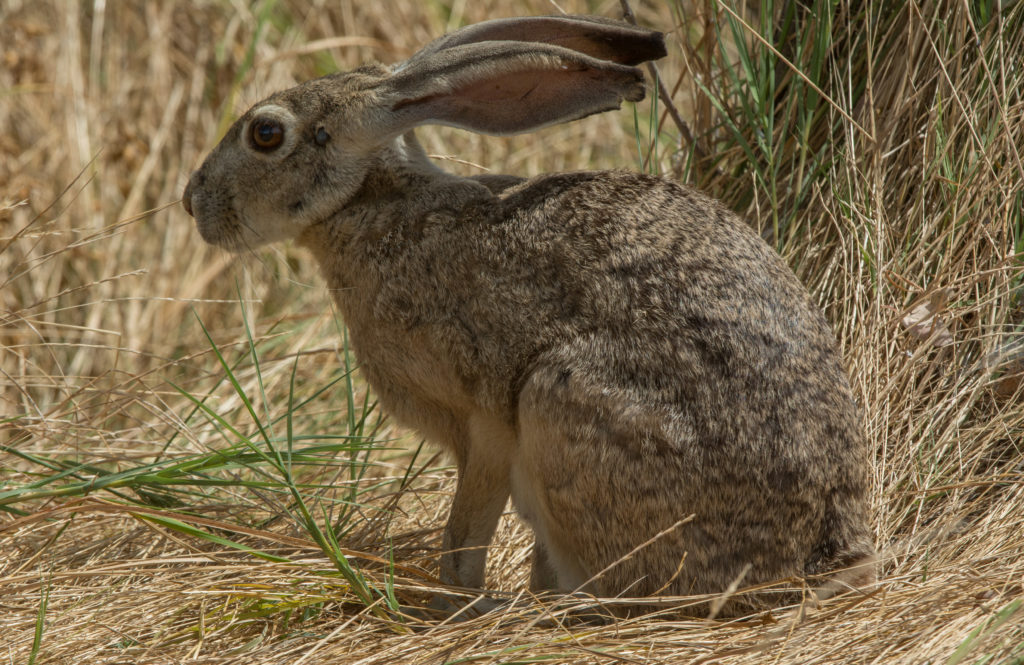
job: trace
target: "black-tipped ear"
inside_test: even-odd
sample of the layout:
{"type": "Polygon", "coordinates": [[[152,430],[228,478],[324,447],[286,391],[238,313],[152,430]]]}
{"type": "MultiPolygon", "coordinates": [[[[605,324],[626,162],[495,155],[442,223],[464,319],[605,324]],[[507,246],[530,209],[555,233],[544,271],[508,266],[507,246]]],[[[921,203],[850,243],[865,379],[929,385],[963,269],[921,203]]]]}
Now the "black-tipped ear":
{"type": "Polygon", "coordinates": [[[407,64],[444,50],[458,46],[486,41],[513,41],[551,44],[582,53],[598,59],[628,65],[636,65],[646,61],[658,59],[666,55],[663,34],[619,21],[590,16],[542,16],[491,20],[465,27],[431,42],[411,58],[407,64]]]}
{"type": "Polygon", "coordinates": [[[449,47],[413,61],[395,73],[378,88],[377,134],[395,134],[421,124],[443,124],[495,135],[519,133],[617,108],[623,100],[638,101],[644,98],[644,80],[642,72],[637,68],[591,57],[579,52],[552,45],[509,41],[489,41],[449,47]]]}

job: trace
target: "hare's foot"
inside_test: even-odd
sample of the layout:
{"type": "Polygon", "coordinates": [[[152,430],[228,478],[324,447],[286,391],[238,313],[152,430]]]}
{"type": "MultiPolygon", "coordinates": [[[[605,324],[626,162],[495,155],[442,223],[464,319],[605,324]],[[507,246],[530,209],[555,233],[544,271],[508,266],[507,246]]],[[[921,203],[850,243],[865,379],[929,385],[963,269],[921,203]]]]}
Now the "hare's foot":
{"type": "Polygon", "coordinates": [[[493,613],[501,613],[516,605],[515,600],[491,597],[483,594],[473,595],[450,593],[437,593],[426,606],[401,606],[397,614],[401,617],[411,618],[415,621],[431,625],[453,623],[468,621],[493,613]]]}
{"type": "Polygon", "coordinates": [[[444,621],[455,622],[470,620],[500,609],[509,605],[509,601],[490,597],[481,594],[474,597],[458,596],[447,594],[439,594],[433,598],[429,607],[436,617],[442,618],[444,621]]]}

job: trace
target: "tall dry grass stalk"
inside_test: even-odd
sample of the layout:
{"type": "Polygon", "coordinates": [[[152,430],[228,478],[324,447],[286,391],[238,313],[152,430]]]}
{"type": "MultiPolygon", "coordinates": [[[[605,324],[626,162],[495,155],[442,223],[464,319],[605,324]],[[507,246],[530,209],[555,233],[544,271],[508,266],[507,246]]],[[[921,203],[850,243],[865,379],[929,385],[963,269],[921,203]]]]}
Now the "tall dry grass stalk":
{"type": "MultiPolygon", "coordinates": [[[[428,595],[452,476],[416,442],[383,421],[351,366],[342,331],[309,257],[288,247],[235,257],[204,246],[177,201],[189,173],[237,113],[272,90],[368,60],[398,60],[447,29],[497,16],[566,12],[621,15],[618,1],[544,0],[346,2],[314,0],[242,2],[0,0],[0,405],[0,657],[13,662],[381,662],[1024,663],[1024,122],[1024,3],[894,2],[635,2],[638,21],[669,32],[670,56],[657,67],[686,128],[664,115],[665,101],[505,140],[431,127],[420,132],[426,147],[454,171],[531,174],[561,169],[630,167],[660,171],[703,186],[743,214],[776,245],[823,305],[839,337],[875,447],[875,516],[886,581],[872,593],[729,624],[654,615],[603,626],[563,625],[564,607],[528,603],[459,624],[398,623],[386,608],[428,595]]],[[[491,585],[513,596],[524,589],[528,534],[509,516],[492,553],[491,585]]]]}

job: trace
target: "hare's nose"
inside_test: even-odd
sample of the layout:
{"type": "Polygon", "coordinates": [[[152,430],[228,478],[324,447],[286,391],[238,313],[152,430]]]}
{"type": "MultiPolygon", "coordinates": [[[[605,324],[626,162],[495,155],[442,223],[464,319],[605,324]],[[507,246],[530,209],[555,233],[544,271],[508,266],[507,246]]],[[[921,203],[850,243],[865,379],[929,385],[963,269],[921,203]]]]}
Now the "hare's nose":
{"type": "Polygon", "coordinates": [[[192,183],[190,178],[189,184],[187,184],[183,194],[182,201],[183,206],[185,210],[189,215],[194,217],[191,202],[191,195],[192,183]]]}

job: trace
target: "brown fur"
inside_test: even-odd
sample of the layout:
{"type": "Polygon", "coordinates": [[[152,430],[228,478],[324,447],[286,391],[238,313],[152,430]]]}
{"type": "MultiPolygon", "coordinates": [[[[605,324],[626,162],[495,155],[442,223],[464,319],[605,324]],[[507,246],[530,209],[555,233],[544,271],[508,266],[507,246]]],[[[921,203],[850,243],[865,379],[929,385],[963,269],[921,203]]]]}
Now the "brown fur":
{"type": "MultiPolygon", "coordinates": [[[[636,97],[637,70],[545,43],[474,41],[478,33],[495,40],[523,29],[515,20],[438,41],[394,70],[371,67],[306,83],[259,103],[240,120],[192,178],[183,198],[205,239],[231,249],[294,236],[316,256],[347,324],[363,372],[387,411],[455,454],[460,478],[445,536],[442,578],[448,584],[483,587],[485,551],[508,497],[537,534],[533,588],[629,595],[719,593],[742,576],[742,586],[818,574],[861,563],[853,585],[874,579],[867,498],[867,450],[857,410],[826,321],[787,266],[745,223],[704,194],[661,178],[620,171],[549,174],[528,180],[505,176],[459,178],[432,167],[409,130],[424,121],[500,133],[571,119],[636,97]],[[255,150],[247,136],[254,119],[270,115],[284,123],[285,144],[269,154],[255,150]],[[494,113],[489,95],[511,79],[519,113],[494,113]],[[634,548],[691,515],[690,519],[620,562],[634,548]],[[313,140],[321,127],[331,136],[325,146],[313,140]]],[[[627,50],[658,58],[660,35],[619,24],[564,18],[553,32],[582,53],[589,39],[601,40],[602,58],[620,37],[600,32],[629,30],[627,50]]],[[[757,598],[725,608],[735,613],[767,601],[757,598]]]]}

